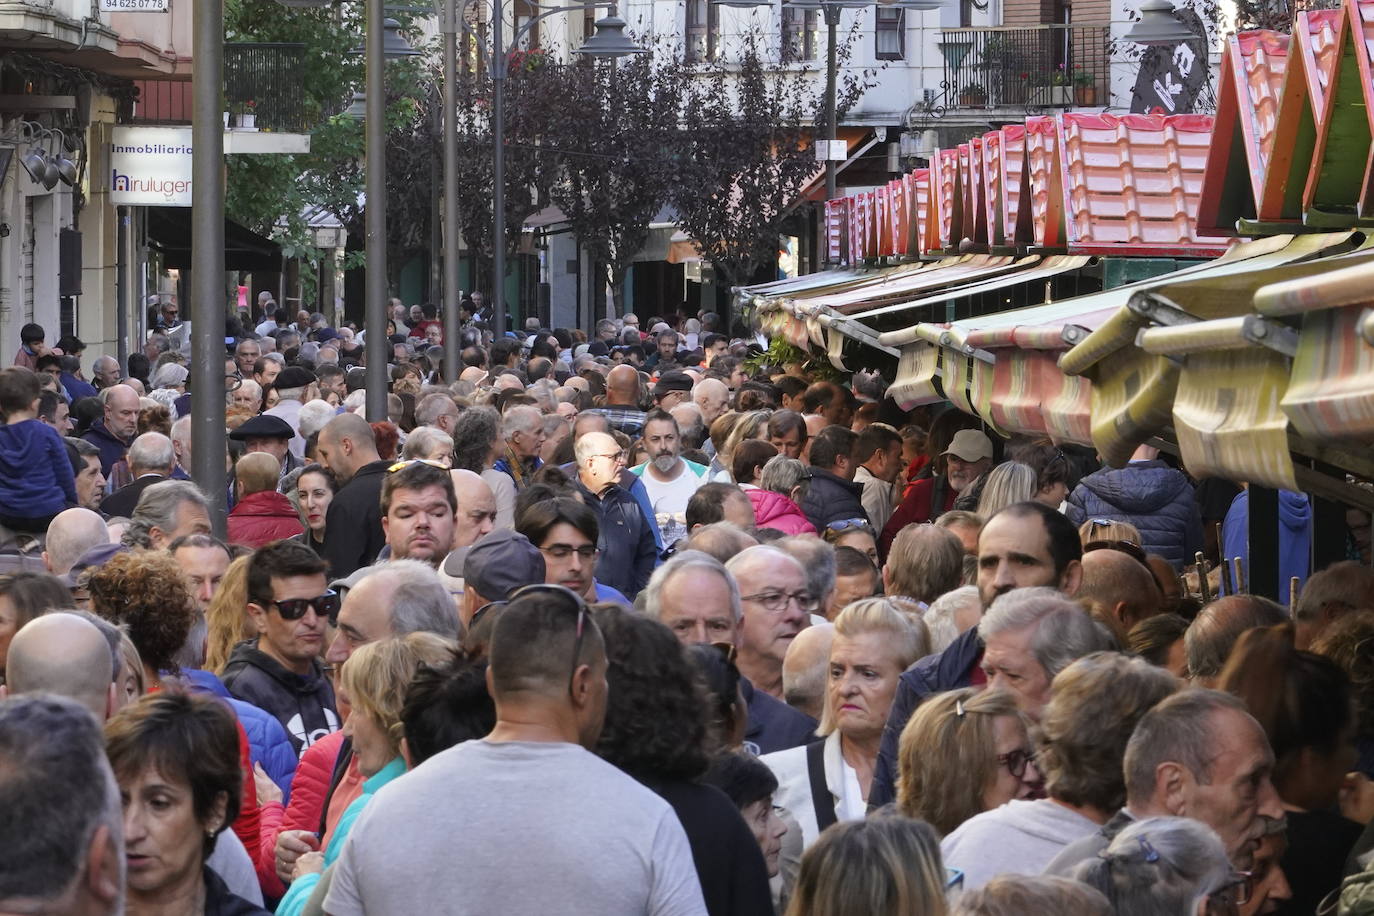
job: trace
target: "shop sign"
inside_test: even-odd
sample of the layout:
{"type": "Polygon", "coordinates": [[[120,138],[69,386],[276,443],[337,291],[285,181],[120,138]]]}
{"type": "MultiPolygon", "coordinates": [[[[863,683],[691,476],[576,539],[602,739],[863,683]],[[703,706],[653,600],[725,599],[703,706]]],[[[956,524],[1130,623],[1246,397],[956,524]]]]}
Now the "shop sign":
{"type": "Polygon", "coordinates": [[[110,163],[110,201],[114,204],[188,207],[192,206],[192,129],[186,128],[115,127],[112,136],[110,163]]]}
{"type": "Polygon", "coordinates": [[[99,0],[99,8],[100,12],[118,13],[123,12],[168,12],[171,0],[99,0]]]}

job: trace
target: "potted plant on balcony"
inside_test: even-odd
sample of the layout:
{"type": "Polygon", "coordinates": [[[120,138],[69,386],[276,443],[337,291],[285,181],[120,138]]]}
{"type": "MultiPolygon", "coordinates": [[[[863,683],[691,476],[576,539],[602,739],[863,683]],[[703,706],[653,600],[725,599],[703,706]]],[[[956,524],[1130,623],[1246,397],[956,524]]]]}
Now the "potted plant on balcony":
{"type": "Polygon", "coordinates": [[[1073,70],[1072,81],[1074,89],[1076,105],[1080,107],[1092,107],[1097,105],[1096,84],[1094,74],[1077,67],[1073,70]]]}
{"type": "Polygon", "coordinates": [[[988,95],[984,86],[978,83],[970,83],[961,88],[958,96],[960,105],[964,107],[980,108],[986,107],[988,95]]]}
{"type": "Polygon", "coordinates": [[[1073,90],[1070,84],[1070,79],[1061,64],[1057,69],[1048,73],[1043,72],[1031,74],[1027,83],[1032,87],[1031,100],[1033,105],[1048,108],[1067,108],[1073,105],[1073,90]]]}
{"type": "Polygon", "coordinates": [[[235,106],[236,110],[237,128],[244,130],[257,130],[256,125],[256,119],[255,100],[249,99],[239,103],[235,106]]]}

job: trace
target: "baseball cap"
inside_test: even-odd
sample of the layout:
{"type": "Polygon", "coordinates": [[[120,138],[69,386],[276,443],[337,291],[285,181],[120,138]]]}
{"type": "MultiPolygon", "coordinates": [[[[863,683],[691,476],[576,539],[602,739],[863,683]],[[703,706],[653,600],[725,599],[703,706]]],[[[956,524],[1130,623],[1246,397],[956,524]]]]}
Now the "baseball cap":
{"type": "Polygon", "coordinates": [[[953,455],[967,462],[974,462],[979,460],[991,458],[993,454],[993,449],[991,441],[985,434],[977,430],[965,429],[957,432],[953,438],[949,446],[942,454],[953,455]]]}
{"type": "Polygon", "coordinates": [[[505,600],[512,591],[526,585],[544,582],[546,571],[543,555],[525,536],[511,529],[498,529],[484,536],[469,548],[463,567],[464,584],[488,600],[505,600]]]}

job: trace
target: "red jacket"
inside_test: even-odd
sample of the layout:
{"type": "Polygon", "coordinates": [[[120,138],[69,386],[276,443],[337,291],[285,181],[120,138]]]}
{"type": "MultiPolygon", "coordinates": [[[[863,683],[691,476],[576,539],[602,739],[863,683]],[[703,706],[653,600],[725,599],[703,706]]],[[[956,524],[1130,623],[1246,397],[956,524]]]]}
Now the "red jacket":
{"type": "Polygon", "coordinates": [[[272,491],[262,491],[241,498],[230,513],[227,522],[228,538],[231,542],[256,548],[277,540],[293,537],[302,533],[303,528],[296,510],[285,495],[272,491]]]}
{"type": "Polygon", "coordinates": [[[286,830],[306,830],[318,836],[325,813],[328,793],[334,768],[345,737],[343,731],[336,731],[320,739],[305,749],[301,756],[293,781],[289,806],[283,811],[280,801],[262,807],[262,828],[257,860],[258,868],[274,869],[276,841],[280,833],[286,830]]]}
{"type": "Polygon", "coordinates": [[[943,476],[919,479],[907,490],[903,500],[897,508],[881,533],[878,546],[880,555],[885,559],[896,534],[908,525],[932,521],[945,512],[951,510],[958,495],[947,483],[943,476]],[[944,495],[941,506],[933,506],[937,482],[944,495]]]}

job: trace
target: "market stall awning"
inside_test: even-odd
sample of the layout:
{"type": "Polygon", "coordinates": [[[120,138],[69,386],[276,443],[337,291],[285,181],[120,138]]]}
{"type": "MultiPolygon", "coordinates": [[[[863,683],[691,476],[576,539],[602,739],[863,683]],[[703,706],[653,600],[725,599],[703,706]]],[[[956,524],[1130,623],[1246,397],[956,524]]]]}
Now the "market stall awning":
{"type": "MultiPolygon", "coordinates": [[[[166,268],[183,269],[192,268],[192,230],[191,209],[178,207],[147,207],[147,229],[149,244],[163,255],[163,263],[166,268]]],[[[225,219],[225,270],[280,271],[282,267],[281,245],[230,220],[225,219]]]]}

